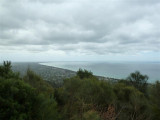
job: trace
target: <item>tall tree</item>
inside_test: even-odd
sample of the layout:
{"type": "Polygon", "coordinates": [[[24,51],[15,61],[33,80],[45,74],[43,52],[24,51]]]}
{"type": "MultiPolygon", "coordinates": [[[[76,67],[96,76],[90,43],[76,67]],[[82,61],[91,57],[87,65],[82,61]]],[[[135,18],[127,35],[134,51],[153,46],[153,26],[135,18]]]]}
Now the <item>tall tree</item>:
{"type": "Polygon", "coordinates": [[[4,60],[3,65],[0,66],[0,77],[3,78],[19,78],[19,73],[14,73],[11,68],[12,66],[11,67],[11,62],[9,61],[5,61],[4,60]]]}
{"type": "Polygon", "coordinates": [[[149,77],[147,75],[143,75],[138,71],[134,72],[136,73],[131,73],[127,79],[127,81],[128,79],[131,85],[132,85],[139,90],[144,93],[146,93],[147,83],[147,81],[149,77]]]}

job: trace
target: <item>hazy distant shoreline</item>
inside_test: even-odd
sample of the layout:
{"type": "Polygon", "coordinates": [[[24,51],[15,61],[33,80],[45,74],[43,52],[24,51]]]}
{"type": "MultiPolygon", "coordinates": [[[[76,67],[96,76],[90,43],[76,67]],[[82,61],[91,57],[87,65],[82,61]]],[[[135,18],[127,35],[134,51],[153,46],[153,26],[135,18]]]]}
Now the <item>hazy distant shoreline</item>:
{"type": "MultiPolygon", "coordinates": [[[[43,78],[44,80],[58,83],[63,81],[64,79],[72,77],[76,75],[76,71],[74,71],[67,69],[57,67],[53,66],[44,65],[40,63],[36,62],[15,62],[17,63],[12,63],[12,67],[13,71],[18,72],[19,72],[21,76],[24,76],[25,75],[28,68],[32,70],[43,78]]],[[[118,79],[108,77],[100,76],[96,76],[101,80],[106,80],[117,81],[118,79]]]]}
{"type": "MultiPolygon", "coordinates": [[[[96,76],[101,80],[117,80],[115,81],[119,80],[121,79],[116,78],[112,78],[103,76],[99,76],[95,75],[96,76]]],[[[47,65],[43,65],[43,63],[37,63],[44,66],[53,67],[59,69],[66,70],[67,71],[71,71],[75,73],[78,71],[75,71],[63,68],[59,67],[51,66],[47,65]]]]}
{"type": "MultiPolygon", "coordinates": [[[[120,80],[120,78],[118,79],[119,78],[114,78],[102,76],[100,76],[94,75],[98,77],[98,79],[103,80],[115,81],[120,80]]],[[[57,67],[49,65],[45,65],[42,63],[37,63],[44,66],[51,67],[64,70],[68,71],[72,71],[72,72],[76,73],[76,71],[71,70],[60,67],[57,67]]]]}
{"type": "Polygon", "coordinates": [[[99,76],[103,76],[104,78],[121,79],[126,79],[130,73],[132,73],[138,70],[139,71],[143,74],[145,74],[149,76],[149,78],[148,82],[155,82],[155,81],[160,79],[159,73],[160,71],[160,62],[107,62],[99,61],[101,62],[91,61],[61,61],[57,62],[53,61],[55,62],[49,62],[39,63],[39,64],[48,66],[55,67],[63,69],[70,70],[76,72],[79,68],[84,69],[86,69],[92,72],[93,72],[94,75],[99,76]]]}

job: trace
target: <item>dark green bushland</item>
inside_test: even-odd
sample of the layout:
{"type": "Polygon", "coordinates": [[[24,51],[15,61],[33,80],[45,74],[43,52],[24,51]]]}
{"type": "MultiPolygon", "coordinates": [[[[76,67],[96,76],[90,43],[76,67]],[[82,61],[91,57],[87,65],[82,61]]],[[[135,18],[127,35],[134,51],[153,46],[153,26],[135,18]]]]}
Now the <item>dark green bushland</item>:
{"type": "Polygon", "coordinates": [[[20,78],[18,73],[14,73],[11,68],[11,62],[4,62],[4,64],[0,66],[0,120],[64,120],[160,120],[160,81],[153,84],[147,84],[148,76],[143,75],[139,72],[131,73],[127,79],[114,82],[104,80],[100,80],[96,77],[90,72],[81,69],[78,71],[76,76],[68,79],[65,79],[62,86],[58,87],[54,87],[45,81],[38,75],[37,75],[32,71],[28,69],[26,72],[26,75],[20,78]]]}

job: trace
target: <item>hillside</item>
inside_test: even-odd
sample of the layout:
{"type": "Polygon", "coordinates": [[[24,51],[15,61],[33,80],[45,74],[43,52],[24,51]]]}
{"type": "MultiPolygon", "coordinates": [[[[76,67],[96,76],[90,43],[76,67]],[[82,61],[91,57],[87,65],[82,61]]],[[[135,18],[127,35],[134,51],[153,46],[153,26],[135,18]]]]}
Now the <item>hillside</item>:
{"type": "Polygon", "coordinates": [[[41,65],[38,63],[33,63],[35,62],[29,63],[22,62],[20,63],[12,63],[12,67],[13,71],[18,72],[19,72],[21,76],[24,76],[28,68],[32,70],[37,74],[41,76],[44,80],[57,83],[61,83],[62,82],[64,78],[68,78],[72,77],[76,75],[76,72],[64,69],[53,67],[42,65],[41,65]]]}

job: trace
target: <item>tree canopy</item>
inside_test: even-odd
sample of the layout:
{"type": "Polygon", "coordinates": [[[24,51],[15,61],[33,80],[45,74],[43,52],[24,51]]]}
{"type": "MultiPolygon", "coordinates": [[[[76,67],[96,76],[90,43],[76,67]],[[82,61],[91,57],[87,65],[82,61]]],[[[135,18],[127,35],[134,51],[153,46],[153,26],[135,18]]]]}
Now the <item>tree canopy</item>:
{"type": "Polygon", "coordinates": [[[131,73],[127,79],[128,80],[123,80],[112,82],[105,80],[100,80],[96,77],[90,71],[80,69],[75,77],[68,78],[64,80],[62,85],[58,87],[55,87],[49,84],[50,82],[45,81],[38,75],[28,68],[24,76],[20,77],[18,73],[13,72],[11,66],[11,62],[7,61],[0,65],[0,120],[64,120],[126,120],[160,120],[160,101],[159,103],[160,95],[160,82],[156,81],[158,82],[151,84],[147,84],[148,76],[144,75],[137,71],[135,73],[131,73]]]}
{"type": "Polygon", "coordinates": [[[11,68],[11,62],[4,62],[2,66],[0,66],[0,119],[5,120],[52,120],[54,117],[54,120],[58,120],[60,118],[58,113],[57,110],[57,104],[55,100],[53,95],[54,91],[52,90],[50,91],[51,88],[49,86],[51,85],[49,85],[34,73],[30,71],[29,70],[24,78],[29,78],[29,81],[28,79],[22,80],[24,79],[20,78],[18,73],[14,73],[11,68]],[[28,82],[31,81],[33,82],[28,82]]]}
{"type": "Polygon", "coordinates": [[[138,71],[134,72],[136,73],[131,73],[127,79],[127,81],[128,79],[131,84],[132,85],[139,90],[144,93],[146,93],[147,83],[147,81],[149,77],[147,75],[143,75],[138,71]]]}

